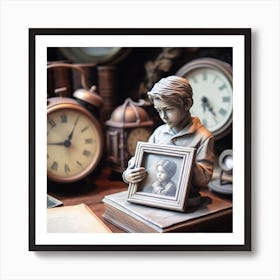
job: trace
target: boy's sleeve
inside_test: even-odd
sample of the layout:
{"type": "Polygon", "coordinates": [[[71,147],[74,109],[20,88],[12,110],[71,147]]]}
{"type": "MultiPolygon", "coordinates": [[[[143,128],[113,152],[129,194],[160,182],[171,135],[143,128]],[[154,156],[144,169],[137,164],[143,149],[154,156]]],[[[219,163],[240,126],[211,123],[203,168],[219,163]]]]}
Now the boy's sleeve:
{"type": "Polygon", "coordinates": [[[192,182],[194,186],[207,186],[212,177],[214,164],[214,137],[212,136],[205,140],[197,150],[195,163],[194,165],[192,182]]]}

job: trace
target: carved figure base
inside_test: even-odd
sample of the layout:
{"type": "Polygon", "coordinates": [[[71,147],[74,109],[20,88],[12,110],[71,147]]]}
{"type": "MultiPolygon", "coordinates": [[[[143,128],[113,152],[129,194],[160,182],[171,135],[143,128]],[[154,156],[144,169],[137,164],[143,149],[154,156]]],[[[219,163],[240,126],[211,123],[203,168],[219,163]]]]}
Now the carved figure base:
{"type": "Polygon", "coordinates": [[[219,179],[217,179],[210,182],[209,185],[210,190],[215,191],[215,192],[227,195],[232,195],[232,193],[233,187],[231,182],[224,183],[219,179]]]}
{"type": "Polygon", "coordinates": [[[201,195],[198,193],[197,193],[193,195],[190,195],[187,201],[187,203],[186,208],[190,208],[197,207],[201,204],[202,200],[201,195]]]}

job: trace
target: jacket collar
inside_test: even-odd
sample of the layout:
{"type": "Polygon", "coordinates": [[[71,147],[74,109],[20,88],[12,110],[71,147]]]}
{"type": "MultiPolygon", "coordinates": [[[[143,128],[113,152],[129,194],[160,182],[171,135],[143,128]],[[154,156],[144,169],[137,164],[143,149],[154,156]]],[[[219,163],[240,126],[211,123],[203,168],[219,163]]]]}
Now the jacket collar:
{"type": "Polygon", "coordinates": [[[183,136],[183,135],[195,133],[202,125],[198,117],[192,117],[191,122],[180,131],[176,134],[174,134],[174,130],[172,130],[166,123],[163,128],[163,132],[168,134],[172,136],[172,137],[176,137],[183,136]]]}

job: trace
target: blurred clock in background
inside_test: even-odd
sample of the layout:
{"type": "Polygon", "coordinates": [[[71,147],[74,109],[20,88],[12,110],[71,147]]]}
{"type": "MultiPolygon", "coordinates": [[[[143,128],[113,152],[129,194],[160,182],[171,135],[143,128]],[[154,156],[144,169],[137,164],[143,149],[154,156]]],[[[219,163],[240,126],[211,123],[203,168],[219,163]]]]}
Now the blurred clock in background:
{"type": "Polygon", "coordinates": [[[117,107],[112,113],[110,119],[106,123],[107,147],[108,161],[113,172],[122,173],[127,166],[128,160],[134,155],[138,140],[146,142],[149,138],[152,133],[154,123],[150,118],[147,112],[141,106],[142,102],[135,102],[131,99],[127,98],[124,103],[117,107]]]}
{"type": "Polygon", "coordinates": [[[232,67],[228,64],[220,60],[212,58],[200,58],[191,61],[183,66],[177,71],[176,75],[184,77],[189,80],[193,90],[193,97],[194,103],[190,111],[192,115],[199,117],[204,126],[213,133],[216,139],[220,139],[231,131],[232,127],[233,99],[232,74],[232,67]]]}
{"type": "Polygon", "coordinates": [[[90,62],[98,64],[102,64],[109,63],[111,64],[116,63],[124,58],[130,53],[131,49],[132,48],[110,47],[61,47],[60,50],[66,58],[67,58],[73,62],[78,63],[88,63],[90,62]]]}

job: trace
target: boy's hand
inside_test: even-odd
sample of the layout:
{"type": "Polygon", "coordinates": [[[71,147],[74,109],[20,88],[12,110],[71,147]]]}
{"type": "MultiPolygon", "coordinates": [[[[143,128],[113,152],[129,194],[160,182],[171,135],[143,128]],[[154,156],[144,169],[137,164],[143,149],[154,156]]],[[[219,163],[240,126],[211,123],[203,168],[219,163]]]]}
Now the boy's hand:
{"type": "Polygon", "coordinates": [[[138,183],[140,182],[146,177],[147,173],[144,167],[140,167],[138,168],[128,169],[126,170],[124,175],[124,179],[130,183],[138,183]]]}

